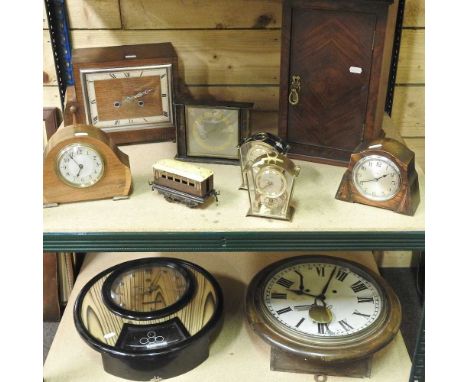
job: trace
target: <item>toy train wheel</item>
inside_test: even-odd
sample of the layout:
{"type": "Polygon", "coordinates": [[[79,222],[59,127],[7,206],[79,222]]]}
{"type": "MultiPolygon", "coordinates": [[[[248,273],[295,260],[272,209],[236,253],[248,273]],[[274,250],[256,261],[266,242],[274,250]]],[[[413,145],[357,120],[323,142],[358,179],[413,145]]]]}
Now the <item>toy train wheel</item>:
{"type": "Polygon", "coordinates": [[[177,201],[173,198],[167,195],[164,195],[165,200],[171,203],[173,203],[177,201]]]}

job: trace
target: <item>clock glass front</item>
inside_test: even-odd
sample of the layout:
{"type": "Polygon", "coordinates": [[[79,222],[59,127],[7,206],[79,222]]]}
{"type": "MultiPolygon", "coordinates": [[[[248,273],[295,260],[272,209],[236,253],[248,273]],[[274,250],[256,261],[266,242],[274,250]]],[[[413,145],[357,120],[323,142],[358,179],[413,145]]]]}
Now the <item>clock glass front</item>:
{"type": "Polygon", "coordinates": [[[147,126],[151,127],[155,124],[168,123],[172,122],[171,79],[171,65],[160,65],[156,66],[148,66],[127,68],[94,70],[88,69],[81,71],[84,93],[86,112],[89,123],[106,131],[115,131],[147,126]]]}

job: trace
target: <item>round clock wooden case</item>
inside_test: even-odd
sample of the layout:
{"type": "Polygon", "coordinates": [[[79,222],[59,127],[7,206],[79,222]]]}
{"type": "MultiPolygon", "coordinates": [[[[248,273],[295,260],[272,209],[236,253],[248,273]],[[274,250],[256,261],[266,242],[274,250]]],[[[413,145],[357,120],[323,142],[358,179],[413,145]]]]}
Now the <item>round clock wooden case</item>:
{"type": "Polygon", "coordinates": [[[254,332],[273,347],[302,361],[315,362],[323,364],[340,364],[367,358],[390,342],[398,332],[401,320],[401,307],[395,294],[382,277],[361,265],[351,261],[325,256],[300,256],[282,260],[267,267],[257,274],[248,287],[246,302],[246,312],[248,321],[254,332]]]}
{"type": "Polygon", "coordinates": [[[117,265],[102,272],[89,281],[80,293],[74,307],[74,315],[75,325],[80,335],[89,346],[101,353],[104,370],[113,375],[126,379],[147,381],[153,378],[170,378],[189,371],[203,362],[208,357],[210,341],[221,325],[223,298],[220,287],[212,275],[197,265],[181,260],[169,258],[144,258],[117,265]]]}
{"type": "Polygon", "coordinates": [[[47,145],[44,154],[43,177],[43,201],[45,205],[112,198],[124,198],[130,194],[132,182],[128,156],[118,149],[105,133],[91,125],[70,125],[61,128],[52,136],[47,145]]]}

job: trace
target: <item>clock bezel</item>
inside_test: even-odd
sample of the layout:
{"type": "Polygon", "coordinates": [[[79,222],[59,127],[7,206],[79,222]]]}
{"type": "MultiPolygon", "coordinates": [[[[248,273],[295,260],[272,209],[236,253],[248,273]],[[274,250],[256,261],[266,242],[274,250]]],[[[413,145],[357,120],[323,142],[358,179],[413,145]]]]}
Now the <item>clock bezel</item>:
{"type": "Polygon", "coordinates": [[[176,262],[165,259],[156,258],[138,263],[124,263],[113,271],[105,281],[102,288],[102,294],[103,300],[107,307],[116,314],[127,319],[142,320],[148,321],[164,317],[178,311],[186,305],[192,298],[195,292],[196,286],[196,281],[193,275],[183,267],[176,262]],[[122,308],[115,303],[111,295],[112,287],[114,283],[119,277],[133,269],[136,270],[140,268],[146,268],[154,266],[171,268],[180,273],[184,278],[186,282],[186,289],[182,296],[174,303],[162,309],[154,311],[141,312],[122,308]]]}
{"type": "Polygon", "coordinates": [[[104,178],[107,168],[105,158],[102,154],[96,147],[91,144],[83,142],[75,142],[69,144],[65,146],[58,152],[55,163],[56,163],[56,173],[58,177],[62,182],[71,187],[78,189],[87,189],[92,187],[96,185],[104,178]],[[70,181],[65,178],[60,170],[60,161],[63,156],[73,147],[86,147],[91,149],[97,153],[100,157],[102,164],[102,171],[101,171],[98,179],[94,182],[82,184],[76,184],[70,181]]]}
{"type": "Polygon", "coordinates": [[[246,315],[249,323],[254,332],[270,345],[283,351],[299,356],[323,362],[344,362],[366,358],[386,346],[397,334],[401,323],[401,307],[396,295],[383,278],[369,269],[355,262],[339,258],[320,255],[306,255],[284,259],[269,265],[257,274],[249,285],[246,297],[246,315]],[[370,277],[380,289],[382,298],[382,310],[378,319],[368,327],[359,333],[338,337],[331,337],[302,335],[289,329],[283,324],[275,320],[264,303],[264,289],[270,279],[279,271],[294,264],[307,262],[341,264],[345,267],[359,270],[359,275],[365,274],[367,281],[370,277]]]}
{"type": "Polygon", "coordinates": [[[130,132],[136,130],[144,130],[158,128],[170,128],[175,126],[173,95],[172,83],[173,84],[172,64],[151,64],[149,65],[145,65],[121,67],[89,68],[79,69],[80,77],[82,85],[82,92],[85,116],[87,123],[96,127],[107,133],[118,132],[130,132]],[[90,103],[87,85],[87,81],[86,76],[91,74],[100,73],[109,73],[124,72],[140,70],[154,70],[156,69],[165,69],[167,77],[167,92],[168,112],[168,121],[140,123],[118,127],[100,127],[93,124],[91,114],[89,103],[90,103]]]}
{"type": "Polygon", "coordinates": [[[379,154],[371,154],[365,156],[358,161],[356,163],[353,167],[352,174],[352,178],[353,184],[355,188],[359,193],[363,197],[372,201],[379,202],[384,202],[393,199],[400,191],[402,187],[401,176],[401,172],[399,166],[388,156],[383,155],[379,154]],[[362,166],[365,163],[372,160],[379,160],[383,162],[387,162],[393,169],[397,173],[399,182],[398,187],[393,193],[388,196],[382,197],[374,197],[366,194],[362,192],[361,188],[358,184],[357,176],[358,171],[362,166]]]}

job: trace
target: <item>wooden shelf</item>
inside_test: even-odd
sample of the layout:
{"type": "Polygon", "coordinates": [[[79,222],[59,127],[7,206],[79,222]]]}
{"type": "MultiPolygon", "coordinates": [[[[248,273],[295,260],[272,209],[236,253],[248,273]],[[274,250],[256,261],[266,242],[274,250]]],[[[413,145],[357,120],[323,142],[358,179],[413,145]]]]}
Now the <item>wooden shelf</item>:
{"type": "MultiPolygon", "coordinates": [[[[221,381],[225,382],[252,381],[285,382],[313,381],[312,375],[287,373],[270,371],[269,347],[248,330],[243,311],[245,290],[249,282],[260,269],[277,260],[298,254],[270,253],[211,253],[207,254],[187,253],[175,253],[171,256],[198,263],[216,277],[223,290],[225,301],[225,316],[222,330],[210,348],[210,356],[203,364],[189,372],[171,380],[175,382],[194,381],[221,381]]],[[[90,381],[111,382],[124,381],[105,373],[102,367],[100,354],[88,347],[79,336],[74,326],[72,314],[73,305],[79,291],[90,278],[105,269],[117,263],[146,256],[159,256],[159,253],[96,253],[88,255],[77,280],[44,367],[44,382],[86,382],[90,381]]],[[[393,342],[374,356],[372,375],[368,382],[398,382],[407,381],[412,366],[400,333],[393,342]]],[[[372,254],[368,252],[353,253],[328,253],[360,262],[373,270],[377,270],[372,254]]],[[[341,377],[329,377],[327,382],[351,382],[357,380],[341,377]]]]}

